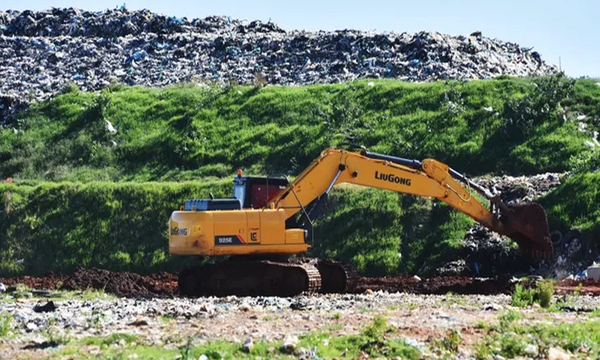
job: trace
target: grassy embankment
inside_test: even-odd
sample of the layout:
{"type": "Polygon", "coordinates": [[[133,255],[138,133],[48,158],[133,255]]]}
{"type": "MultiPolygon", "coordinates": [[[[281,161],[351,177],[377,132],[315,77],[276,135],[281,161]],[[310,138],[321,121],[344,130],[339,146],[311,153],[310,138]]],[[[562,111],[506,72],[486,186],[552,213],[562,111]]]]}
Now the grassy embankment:
{"type": "MultiPolygon", "coordinates": [[[[575,119],[580,111],[588,116],[588,127],[598,126],[590,120],[600,117],[600,88],[591,79],[572,82],[562,78],[531,79],[507,79],[461,83],[408,84],[396,81],[376,81],[371,88],[366,80],[351,84],[260,88],[244,87],[210,88],[187,86],[159,89],[116,87],[101,93],[66,92],[52,101],[40,104],[21,114],[12,128],[0,130],[0,178],[12,177],[16,185],[0,185],[4,205],[0,209],[0,274],[26,273],[38,274],[48,270],[70,271],[79,264],[145,272],[179,267],[166,253],[166,222],[170,213],[187,198],[203,198],[211,192],[218,196],[230,196],[230,177],[240,166],[248,174],[298,173],[325,148],[349,141],[366,146],[373,151],[417,159],[433,157],[471,176],[507,173],[511,175],[570,170],[575,157],[579,168],[586,170],[592,157],[583,142],[591,136],[579,130],[575,119]],[[104,120],[109,120],[119,132],[106,132],[104,120]],[[180,184],[172,181],[194,181],[180,184]]],[[[471,220],[437,202],[377,190],[346,187],[333,191],[327,213],[319,223],[317,254],[351,260],[364,274],[379,275],[399,271],[415,272],[424,264],[452,259],[471,220]]],[[[569,221],[550,199],[553,226],[568,227],[569,221]]],[[[595,205],[579,195],[571,202],[586,201],[594,214],[595,205]]],[[[577,185],[561,194],[574,195],[577,185]]]]}

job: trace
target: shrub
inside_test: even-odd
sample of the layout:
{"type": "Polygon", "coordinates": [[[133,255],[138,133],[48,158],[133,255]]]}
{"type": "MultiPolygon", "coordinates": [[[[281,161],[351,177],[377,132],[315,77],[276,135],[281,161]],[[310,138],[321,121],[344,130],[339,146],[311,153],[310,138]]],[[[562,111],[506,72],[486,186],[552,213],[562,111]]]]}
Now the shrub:
{"type": "Polygon", "coordinates": [[[535,288],[527,288],[517,283],[511,297],[511,306],[524,307],[530,306],[537,302],[541,307],[545,308],[549,307],[554,291],[554,283],[550,280],[542,280],[536,283],[535,288]]]}
{"type": "Polygon", "coordinates": [[[550,280],[542,280],[537,283],[536,288],[536,293],[537,299],[541,307],[545,308],[549,308],[552,298],[553,293],[554,295],[554,283],[550,280]]]}
{"type": "Polygon", "coordinates": [[[530,85],[531,89],[526,95],[520,98],[510,98],[504,105],[504,120],[502,124],[502,130],[507,137],[513,142],[522,140],[531,135],[534,129],[542,124],[558,120],[556,112],[560,106],[560,102],[574,95],[575,87],[575,80],[565,77],[563,73],[558,75],[534,79],[530,85]]]}
{"type": "Polygon", "coordinates": [[[524,307],[531,306],[535,301],[535,296],[536,292],[535,289],[530,289],[526,288],[520,284],[516,284],[513,292],[511,295],[511,306],[524,307]]]}

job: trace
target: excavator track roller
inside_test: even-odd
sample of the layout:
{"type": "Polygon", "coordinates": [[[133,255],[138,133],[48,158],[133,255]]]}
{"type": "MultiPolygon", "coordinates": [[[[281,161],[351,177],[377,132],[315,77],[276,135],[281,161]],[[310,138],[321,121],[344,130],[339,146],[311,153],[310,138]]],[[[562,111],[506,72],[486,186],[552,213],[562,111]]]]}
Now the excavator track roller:
{"type": "Polygon", "coordinates": [[[230,295],[245,296],[293,296],[303,293],[315,293],[321,290],[321,277],[316,267],[308,263],[296,264],[263,260],[255,261],[226,261],[216,264],[204,265],[186,269],[180,273],[178,282],[180,295],[189,297],[204,296],[226,296],[230,295]]]}
{"type": "Polygon", "coordinates": [[[356,269],[351,264],[343,263],[336,261],[327,259],[318,261],[318,269],[321,275],[322,283],[321,293],[351,293],[356,289],[358,275],[356,269]]]}

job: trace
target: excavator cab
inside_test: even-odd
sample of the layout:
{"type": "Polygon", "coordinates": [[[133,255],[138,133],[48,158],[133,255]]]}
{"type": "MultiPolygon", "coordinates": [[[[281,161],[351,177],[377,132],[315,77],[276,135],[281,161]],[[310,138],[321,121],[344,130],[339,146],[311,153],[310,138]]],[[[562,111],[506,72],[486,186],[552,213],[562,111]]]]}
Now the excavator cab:
{"type": "Polygon", "coordinates": [[[283,191],[285,190],[288,184],[288,180],[284,178],[264,177],[257,177],[243,176],[240,170],[232,183],[235,185],[233,187],[234,197],[241,202],[242,208],[247,209],[249,208],[256,209],[267,207],[268,203],[279,195],[283,191]]]}

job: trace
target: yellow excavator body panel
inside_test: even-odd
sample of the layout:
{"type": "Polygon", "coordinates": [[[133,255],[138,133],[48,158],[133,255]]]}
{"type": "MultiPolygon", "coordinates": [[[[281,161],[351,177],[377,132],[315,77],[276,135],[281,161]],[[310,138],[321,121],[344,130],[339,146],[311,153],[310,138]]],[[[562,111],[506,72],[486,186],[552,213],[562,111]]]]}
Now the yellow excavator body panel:
{"type": "Polygon", "coordinates": [[[240,210],[192,211],[177,211],[173,212],[169,221],[169,253],[176,255],[198,255],[205,256],[267,254],[296,254],[306,252],[310,246],[305,242],[306,232],[302,229],[285,229],[286,215],[284,209],[244,209],[240,210]]]}

